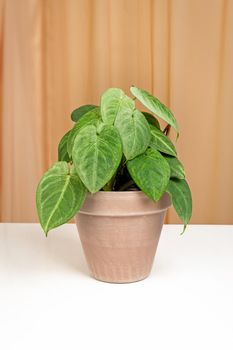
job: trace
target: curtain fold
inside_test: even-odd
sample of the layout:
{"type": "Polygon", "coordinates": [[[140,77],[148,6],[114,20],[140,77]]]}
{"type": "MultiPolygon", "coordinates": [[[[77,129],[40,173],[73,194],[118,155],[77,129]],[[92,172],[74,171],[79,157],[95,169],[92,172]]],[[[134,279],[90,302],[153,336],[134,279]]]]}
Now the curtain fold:
{"type": "MultiPolygon", "coordinates": [[[[173,110],[181,129],[177,146],[180,159],[184,164],[193,194],[194,205],[192,223],[233,223],[233,156],[232,120],[233,101],[232,97],[233,85],[232,65],[233,59],[233,1],[227,0],[73,0],[6,0],[0,0],[0,155],[0,221],[37,221],[35,206],[35,190],[41,175],[57,158],[57,144],[64,133],[71,127],[70,112],[79,105],[89,103],[97,104],[101,93],[110,86],[119,87],[129,94],[129,87],[133,84],[152,92],[173,110]]],[[[169,223],[180,222],[172,208],[166,218],[169,223]]]]}
{"type": "Polygon", "coordinates": [[[43,149],[43,141],[42,137],[43,127],[41,85],[41,6],[37,0],[23,1],[15,1],[9,0],[1,3],[1,26],[2,30],[1,41],[1,147],[1,221],[24,221],[35,220],[35,212],[34,197],[35,187],[40,175],[44,169],[42,149],[43,149]]]}

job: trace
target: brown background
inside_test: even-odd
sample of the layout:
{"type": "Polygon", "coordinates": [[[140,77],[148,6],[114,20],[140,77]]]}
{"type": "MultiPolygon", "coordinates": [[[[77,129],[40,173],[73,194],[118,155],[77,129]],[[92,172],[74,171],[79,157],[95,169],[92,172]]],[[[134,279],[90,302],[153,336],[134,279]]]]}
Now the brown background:
{"type": "MultiPolygon", "coordinates": [[[[69,118],[71,111],[80,104],[98,103],[99,95],[110,86],[123,88],[127,94],[132,84],[148,90],[157,96],[173,110],[180,126],[181,134],[177,146],[180,157],[184,164],[193,194],[194,207],[192,223],[233,223],[233,92],[233,0],[227,0],[91,0],[0,0],[0,113],[1,119],[0,130],[1,178],[0,221],[37,221],[34,198],[36,185],[43,172],[57,159],[57,144],[62,135],[72,124],[69,118]]],[[[172,209],[168,216],[168,222],[179,222],[172,209]]]]}

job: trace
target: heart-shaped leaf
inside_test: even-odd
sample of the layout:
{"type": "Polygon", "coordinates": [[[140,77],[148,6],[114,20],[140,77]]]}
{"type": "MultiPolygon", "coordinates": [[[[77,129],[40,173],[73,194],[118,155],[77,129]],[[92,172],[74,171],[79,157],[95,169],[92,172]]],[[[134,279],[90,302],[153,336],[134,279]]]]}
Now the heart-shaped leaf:
{"type": "Polygon", "coordinates": [[[143,111],[142,113],[146,118],[149,124],[155,125],[154,126],[158,128],[160,131],[160,125],[158,119],[151,114],[147,112],[143,111]]]}
{"type": "Polygon", "coordinates": [[[106,90],[102,96],[101,99],[101,115],[103,120],[105,124],[112,125],[113,125],[117,117],[121,117],[124,118],[132,115],[135,105],[134,101],[126,95],[125,94],[121,89],[115,88],[111,88],[107,90],[106,90]]]}
{"type": "Polygon", "coordinates": [[[37,209],[41,225],[47,235],[48,231],[67,222],[69,220],[76,214],[83,204],[86,194],[86,189],[72,167],[71,167],[65,162],[58,162],[45,173],[40,182],[37,189],[36,198],[37,209]]]}
{"type": "Polygon", "coordinates": [[[150,147],[154,149],[173,156],[176,156],[176,151],[175,147],[168,137],[162,132],[154,126],[152,125],[150,125],[151,132],[152,138],[151,136],[150,147]]]}
{"type": "Polygon", "coordinates": [[[98,107],[95,105],[83,105],[73,111],[71,114],[71,117],[72,121],[76,122],[83,116],[88,112],[98,107]]]}
{"type": "Polygon", "coordinates": [[[168,192],[171,197],[172,203],[178,215],[183,222],[184,224],[184,229],[182,233],[183,233],[191,217],[192,213],[192,198],[191,194],[190,189],[186,180],[182,179],[177,179],[173,178],[175,179],[170,179],[166,192],[168,192]]]}
{"type": "Polygon", "coordinates": [[[170,169],[168,163],[160,153],[154,149],[148,148],[145,153],[127,162],[127,167],[132,178],[139,188],[149,197],[154,200],[159,200],[162,195],[165,191],[167,187],[170,175],[170,169]]]}
{"type": "Polygon", "coordinates": [[[175,178],[184,179],[185,177],[185,173],[184,168],[181,162],[175,157],[169,156],[165,156],[164,154],[164,156],[170,167],[171,174],[170,177],[173,178],[173,177],[175,178]]]}
{"type": "Polygon", "coordinates": [[[117,170],[122,157],[122,146],[120,136],[116,128],[112,126],[105,126],[98,132],[97,128],[93,125],[88,125],[79,132],[75,139],[72,155],[72,158],[74,162],[75,168],[81,179],[90,192],[94,193],[100,190],[112,177],[117,170]]]}
{"type": "Polygon", "coordinates": [[[172,112],[165,105],[152,95],[146,91],[137,87],[133,86],[130,89],[131,93],[147,108],[153,113],[165,121],[170,125],[179,133],[179,131],[176,119],[174,117],[172,112]]]}
{"type": "Polygon", "coordinates": [[[133,114],[126,115],[122,115],[118,114],[115,121],[115,126],[118,130],[122,140],[123,148],[123,152],[127,160],[132,159],[138,155],[143,153],[147,148],[150,142],[151,136],[149,125],[146,119],[142,113],[138,110],[134,110],[133,114]]]}
{"type": "Polygon", "coordinates": [[[82,116],[72,129],[68,137],[67,144],[67,150],[70,157],[71,157],[72,153],[72,149],[74,144],[74,141],[79,131],[84,127],[88,125],[98,125],[102,120],[100,114],[100,108],[98,107],[94,109],[93,109],[82,116]]]}
{"type": "Polygon", "coordinates": [[[62,138],[59,144],[58,149],[58,160],[60,161],[64,161],[69,162],[71,159],[68,153],[67,148],[67,144],[68,138],[71,132],[71,130],[69,130],[62,138]]]}

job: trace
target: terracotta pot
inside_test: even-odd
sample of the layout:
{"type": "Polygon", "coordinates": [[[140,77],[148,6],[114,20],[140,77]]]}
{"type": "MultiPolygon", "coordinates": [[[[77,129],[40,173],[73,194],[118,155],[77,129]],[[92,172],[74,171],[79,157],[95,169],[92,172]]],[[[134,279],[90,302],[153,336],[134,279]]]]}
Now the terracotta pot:
{"type": "Polygon", "coordinates": [[[92,276],[96,279],[107,282],[118,283],[123,283],[139,281],[147,277],[150,273],[163,224],[166,211],[171,204],[169,196],[166,194],[157,202],[153,202],[142,191],[128,192],[106,192],[102,191],[95,194],[88,194],[85,202],[81,210],[76,216],[76,222],[81,241],[89,268],[92,276]]]}

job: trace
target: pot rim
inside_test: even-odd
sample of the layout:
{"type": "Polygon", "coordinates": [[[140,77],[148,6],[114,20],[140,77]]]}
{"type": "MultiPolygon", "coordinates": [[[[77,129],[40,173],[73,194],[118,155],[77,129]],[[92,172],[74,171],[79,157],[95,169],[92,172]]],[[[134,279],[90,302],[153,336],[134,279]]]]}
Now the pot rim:
{"type": "MultiPolygon", "coordinates": [[[[98,195],[102,196],[117,195],[117,194],[122,195],[141,195],[145,196],[150,199],[143,191],[99,191],[94,193],[88,192],[87,195],[91,196],[98,195]]],[[[162,199],[162,196],[166,193],[165,191],[161,197],[162,199]]]]}
{"type": "Polygon", "coordinates": [[[150,198],[142,191],[100,191],[94,194],[90,193],[87,194],[87,206],[85,205],[85,201],[83,206],[78,213],[78,215],[81,214],[95,216],[124,217],[132,216],[151,215],[166,211],[171,205],[171,201],[168,194],[164,193],[158,201],[154,201],[150,198]],[[137,208],[137,205],[132,207],[132,203],[135,201],[144,205],[140,208],[141,207],[137,208]],[[122,201],[130,205],[127,208],[125,207],[122,208],[122,205],[117,205],[122,201]],[[115,203],[111,209],[108,205],[111,202],[115,203]],[[100,206],[96,203],[100,203],[104,203],[104,207],[100,205],[100,206]]]}

